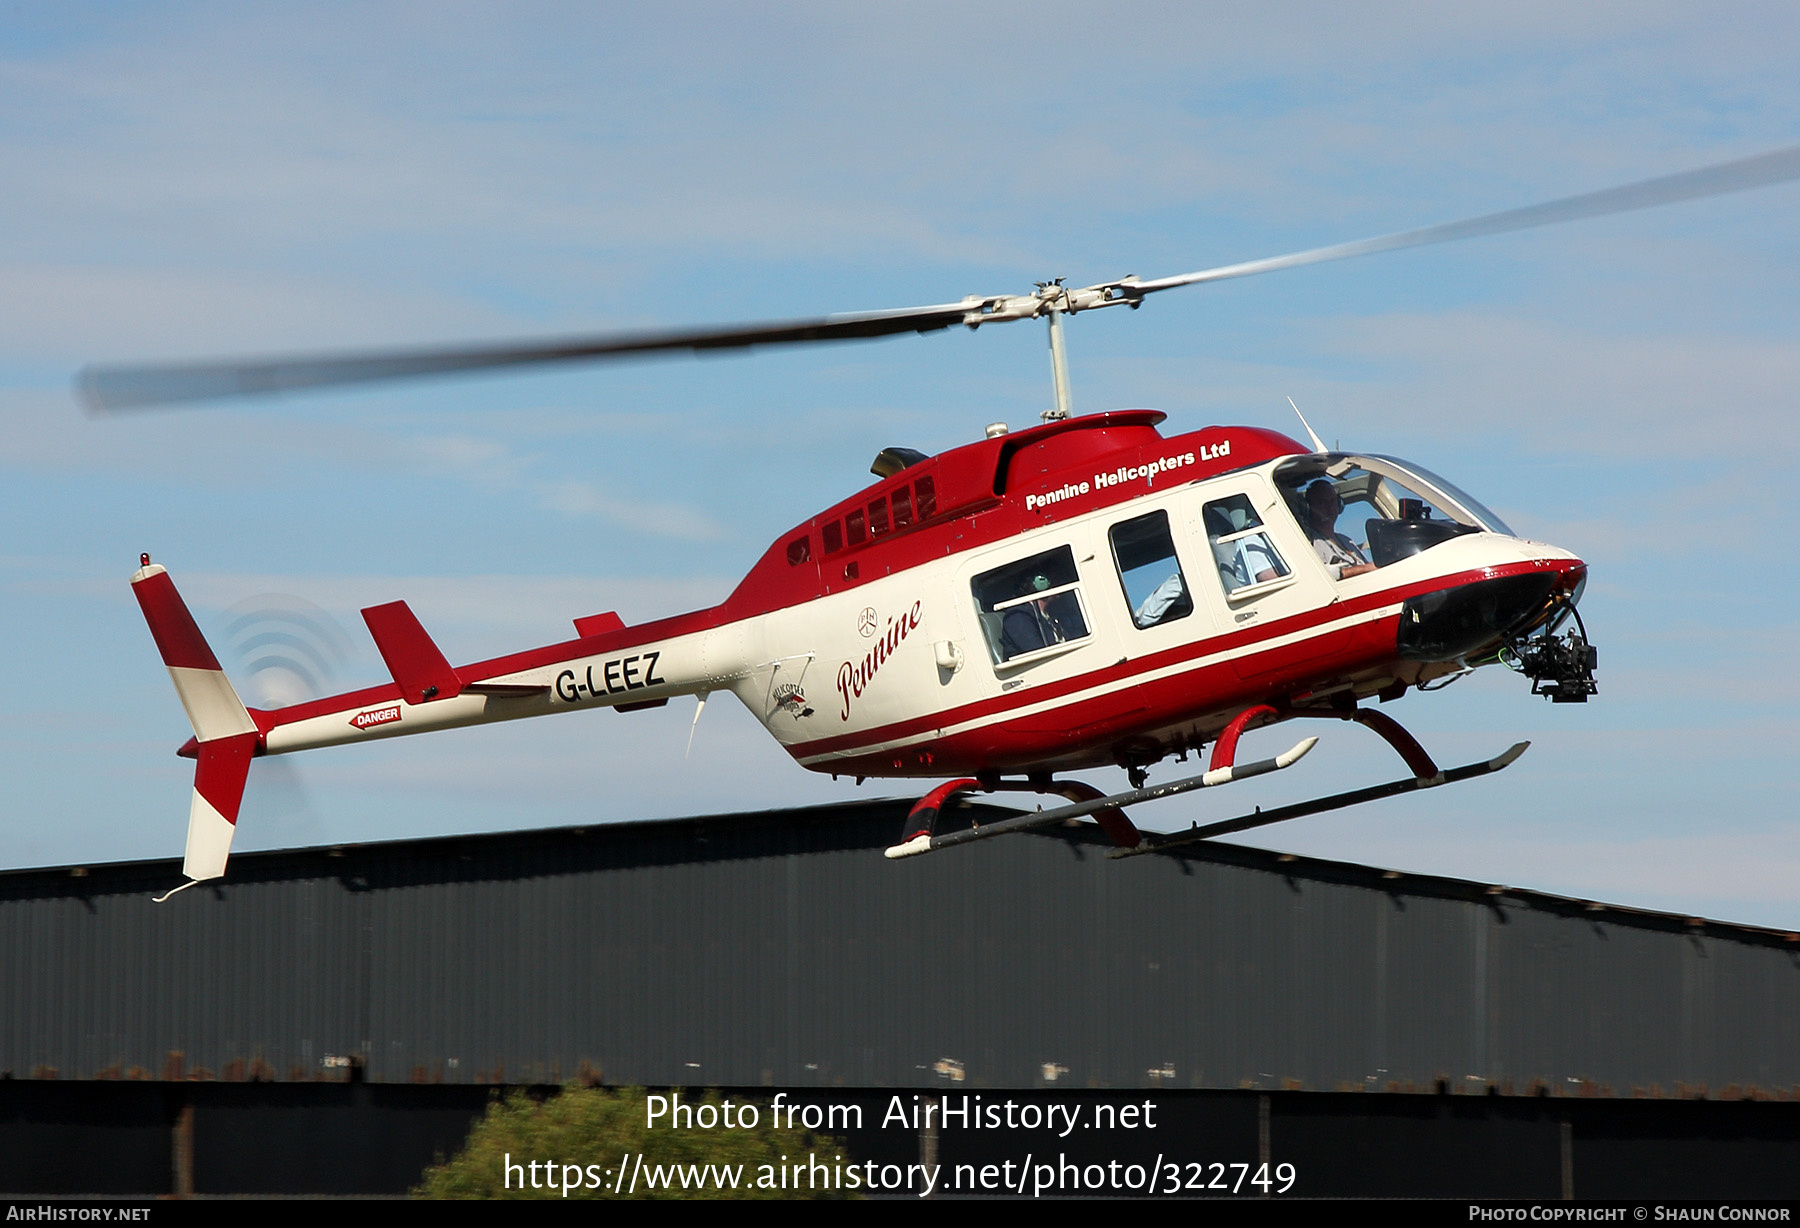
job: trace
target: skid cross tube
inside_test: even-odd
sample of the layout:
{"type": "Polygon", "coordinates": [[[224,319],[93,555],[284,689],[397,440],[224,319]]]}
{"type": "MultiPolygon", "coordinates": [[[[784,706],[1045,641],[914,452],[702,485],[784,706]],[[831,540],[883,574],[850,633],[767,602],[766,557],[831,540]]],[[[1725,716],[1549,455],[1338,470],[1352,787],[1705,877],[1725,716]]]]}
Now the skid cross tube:
{"type": "Polygon", "coordinates": [[[1108,856],[1115,858],[1169,850],[1194,844],[1211,838],[1422,789],[1458,782],[1503,770],[1522,755],[1530,743],[1520,741],[1495,758],[1444,771],[1430,778],[1416,776],[1252,814],[1172,833],[1146,833],[1137,847],[1109,849],[1108,856]]]}
{"type": "Polygon", "coordinates": [[[917,855],[947,847],[1087,816],[1101,810],[1122,807],[1207,787],[1213,787],[1287,768],[1304,756],[1317,742],[1317,737],[1307,737],[1277,757],[1247,764],[1211,770],[1202,775],[1120,794],[1099,797],[1067,806],[1034,812],[939,835],[920,834],[885,851],[887,858],[895,859],[917,855]]]}

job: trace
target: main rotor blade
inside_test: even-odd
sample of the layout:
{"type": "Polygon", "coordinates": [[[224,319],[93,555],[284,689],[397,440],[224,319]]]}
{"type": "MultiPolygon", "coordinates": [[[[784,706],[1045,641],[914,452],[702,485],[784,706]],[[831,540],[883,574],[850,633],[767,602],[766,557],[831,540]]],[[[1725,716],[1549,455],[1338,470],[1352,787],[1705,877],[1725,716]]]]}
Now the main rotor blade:
{"type": "Polygon", "coordinates": [[[1181,286],[1234,278],[1377,253],[1533,228],[1742,191],[1800,179],[1800,145],[1762,155],[1468,219],[1153,280],[1120,283],[1130,296],[1181,286]]]}
{"type": "Polygon", "coordinates": [[[626,358],[638,355],[862,338],[940,330],[961,322],[974,326],[1139,302],[1146,294],[1177,287],[1607,215],[1758,188],[1800,179],[1800,145],[1763,155],[1469,219],[1152,280],[1129,278],[1070,291],[1046,282],[1034,295],[970,297],[955,303],[890,310],[837,314],[809,319],[570,338],[549,342],[500,343],[164,365],[87,367],[77,376],[77,392],[90,409],[101,411],[531,365],[626,358]]]}
{"type": "Polygon", "coordinates": [[[497,343],[279,358],[136,366],[95,366],[82,369],[75,382],[79,396],[91,410],[104,411],[231,397],[269,395],[292,391],[497,368],[622,358],[659,352],[721,350],[759,345],[876,337],[899,333],[936,331],[962,322],[966,314],[979,308],[981,300],[877,312],[844,313],[809,319],[622,334],[591,335],[546,342],[497,343]]]}

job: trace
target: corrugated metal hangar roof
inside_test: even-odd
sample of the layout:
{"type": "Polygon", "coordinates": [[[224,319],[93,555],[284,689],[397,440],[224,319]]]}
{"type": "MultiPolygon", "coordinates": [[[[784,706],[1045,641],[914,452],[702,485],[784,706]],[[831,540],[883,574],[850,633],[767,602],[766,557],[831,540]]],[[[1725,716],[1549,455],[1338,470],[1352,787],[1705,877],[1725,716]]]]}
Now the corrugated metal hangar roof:
{"type": "Polygon", "coordinates": [[[151,903],[180,877],[172,860],[0,874],[0,1069],[16,1077],[337,1079],[354,1065],[368,1081],[523,1082],[596,1075],[614,1083],[732,1086],[1166,1087],[1537,1091],[1610,1095],[1792,1095],[1800,1083],[1800,941],[1795,935],[1217,844],[1170,855],[1108,861],[1102,837],[1084,825],[891,863],[879,851],[899,834],[906,801],[237,856],[226,880],[151,903]]]}

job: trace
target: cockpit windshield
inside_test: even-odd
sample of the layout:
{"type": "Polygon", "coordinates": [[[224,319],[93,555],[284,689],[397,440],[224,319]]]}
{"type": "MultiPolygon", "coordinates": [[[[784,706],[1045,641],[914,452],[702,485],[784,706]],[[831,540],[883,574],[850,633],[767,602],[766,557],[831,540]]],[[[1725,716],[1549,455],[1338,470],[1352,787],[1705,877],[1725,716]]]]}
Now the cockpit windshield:
{"type": "Polygon", "coordinates": [[[1486,531],[1514,535],[1497,515],[1453,485],[1418,466],[1389,457],[1334,454],[1293,459],[1276,470],[1275,480],[1285,502],[1334,576],[1340,578],[1391,564],[1462,534],[1486,531]]]}

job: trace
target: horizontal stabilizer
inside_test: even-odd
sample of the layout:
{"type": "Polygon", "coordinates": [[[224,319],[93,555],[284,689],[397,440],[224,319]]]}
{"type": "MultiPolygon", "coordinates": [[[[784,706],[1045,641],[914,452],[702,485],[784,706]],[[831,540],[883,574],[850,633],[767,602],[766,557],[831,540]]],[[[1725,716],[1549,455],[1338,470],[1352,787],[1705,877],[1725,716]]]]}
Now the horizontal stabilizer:
{"type": "Polygon", "coordinates": [[[453,669],[403,600],[363,609],[362,614],[381,655],[406,701],[415,705],[436,699],[450,698],[460,693],[464,686],[453,669]]]}
{"type": "Polygon", "coordinates": [[[616,612],[607,612],[602,614],[580,617],[573,620],[578,637],[588,638],[623,629],[626,625],[616,612]]]}

